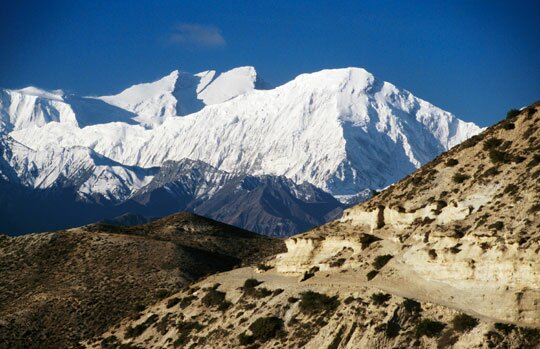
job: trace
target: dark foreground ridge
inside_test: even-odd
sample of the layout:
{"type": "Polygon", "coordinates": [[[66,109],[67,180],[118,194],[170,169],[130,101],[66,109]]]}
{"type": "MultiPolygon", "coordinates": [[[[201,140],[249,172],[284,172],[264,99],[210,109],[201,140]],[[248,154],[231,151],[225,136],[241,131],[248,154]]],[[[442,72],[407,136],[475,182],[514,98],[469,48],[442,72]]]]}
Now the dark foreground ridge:
{"type": "Polygon", "coordinates": [[[99,334],[125,317],[136,318],[139,311],[205,275],[251,263],[284,250],[283,241],[265,237],[228,225],[217,222],[190,213],[178,213],[141,226],[121,227],[99,224],[67,230],[34,234],[17,237],[0,236],[0,348],[62,348],[75,347],[79,341],[99,334]]]}

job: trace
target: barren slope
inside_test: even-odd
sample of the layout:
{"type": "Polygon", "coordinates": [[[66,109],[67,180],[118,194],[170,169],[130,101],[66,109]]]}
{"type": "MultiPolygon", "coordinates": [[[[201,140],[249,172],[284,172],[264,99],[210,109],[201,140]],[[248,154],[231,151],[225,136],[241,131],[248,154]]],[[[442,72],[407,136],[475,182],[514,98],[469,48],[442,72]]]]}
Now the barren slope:
{"type": "Polygon", "coordinates": [[[145,225],[130,227],[116,227],[104,225],[94,225],[70,230],[14,237],[0,236],[0,348],[62,348],[73,347],[78,341],[99,334],[126,316],[133,316],[147,305],[176,291],[194,280],[210,273],[227,270],[244,263],[249,263],[283,250],[282,242],[257,235],[243,230],[194,215],[181,213],[164,218],[145,225]]]}

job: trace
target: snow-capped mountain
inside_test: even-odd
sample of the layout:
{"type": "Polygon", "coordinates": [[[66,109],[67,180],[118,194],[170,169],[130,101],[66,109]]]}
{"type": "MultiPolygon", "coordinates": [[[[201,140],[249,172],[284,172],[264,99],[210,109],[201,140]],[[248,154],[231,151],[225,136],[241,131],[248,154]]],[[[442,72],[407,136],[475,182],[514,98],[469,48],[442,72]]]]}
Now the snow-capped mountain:
{"type": "Polygon", "coordinates": [[[247,93],[257,88],[259,89],[266,88],[266,84],[259,78],[253,67],[241,67],[219,74],[212,70],[199,73],[194,75],[176,70],[167,76],[155,82],[136,85],[129,88],[116,95],[99,97],[97,99],[132,112],[137,115],[136,120],[148,127],[152,127],[162,124],[165,119],[170,117],[187,115],[198,111],[209,105],[221,103],[242,94],[247,93]]]}
{"type": "MultiPolygon", "coordinates": [[[[0,134],[8,135],[14,141],[9,146],[9,159],[4,159],[15,172],[23,185],[43,189],[63,183],[76,189],[81,200],[93,201],[97,197],[117,203],[131,198],[148,185],[157,185],[153,175],[169,161],[181,162],[187,159],[204,162],[209,166],[234,176],[282,176],[294,183],[309,183],[345,201],[365,197],[373,190],[383,188],[404,177],[442,152],[478,133],[481,129],[387,82],[380,81],[364,69],[356,68],[325,70],[300,76],[281,86],[271,89],[260,78],[253,67],[241,67],[220,74],[214,71],[191,74],[175,71],[157,81],[133,86],[113,96],[93,97],[79,97],[59,91],[46,91],[35,88],[0,91],[0,134]]],[[[209,200],[219,189],[205,188],[203,200],[209,200]]],[[[198,175],[190,172],[185,178],[198,175]]]]}

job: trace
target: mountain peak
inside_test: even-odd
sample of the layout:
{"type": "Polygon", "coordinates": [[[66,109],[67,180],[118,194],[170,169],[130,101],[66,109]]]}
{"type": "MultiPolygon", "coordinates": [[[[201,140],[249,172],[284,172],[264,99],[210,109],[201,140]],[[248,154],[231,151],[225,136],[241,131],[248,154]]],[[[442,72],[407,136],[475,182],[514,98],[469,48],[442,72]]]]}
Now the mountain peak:
{"type": "Polygon", "coordinates": [[[17,90],[12,90],[13,92],[17,92],[25,95],[38,97],[46,99],[61,101],[63,100],[64,92],[65,91],[59,90],[61,89],[51,91],[42,89],[34,86],[30,86],[17,90]]]}

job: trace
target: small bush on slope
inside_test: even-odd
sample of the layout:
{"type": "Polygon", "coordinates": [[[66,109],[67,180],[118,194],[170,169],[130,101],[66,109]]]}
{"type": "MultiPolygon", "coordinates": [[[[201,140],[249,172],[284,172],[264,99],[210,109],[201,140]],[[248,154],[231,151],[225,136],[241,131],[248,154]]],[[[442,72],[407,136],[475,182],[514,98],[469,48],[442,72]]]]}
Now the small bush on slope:
{"type": "Polygon", "coordinates": [[[325,312],[330,312],[335,310],[339,304],[338,296],[330,297],[326,295],[311,291],[308,291],[301,294],[301,300],[299,306],[301,311],[306,314],[311,314],[325,312]]]}

